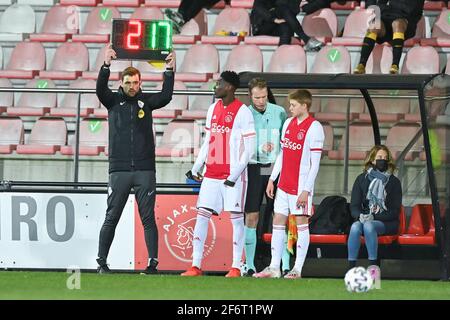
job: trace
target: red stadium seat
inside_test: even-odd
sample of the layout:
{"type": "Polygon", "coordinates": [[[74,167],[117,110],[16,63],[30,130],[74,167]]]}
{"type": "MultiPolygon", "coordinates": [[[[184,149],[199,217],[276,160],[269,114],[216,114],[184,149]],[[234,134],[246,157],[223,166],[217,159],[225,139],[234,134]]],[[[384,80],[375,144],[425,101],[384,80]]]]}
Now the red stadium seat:
{"type": "Polygon", "coordinates": [[[327,45],[320,50],[317,54],[312,68],[311,73],[326,73],[330,74],[349,73],[351,72],[351,64],[350,55],[348,51],[345,47],[341,46],[333,46],[327,45]]]}
{"type": "Polygon", "coordinates": [[[214,45],[210,44],[195,44],[188,49],[184,57],[184,59],[179,69],[175,74],[175,79],[185,82],[206,82],[215,73],[219,72],[219,56],[218,51],[214,45]]]}
{"type": "Polygon", "coordinates": [[[20,118],[6,117],[0,117],[0,154],[9,154],[13,152],[19,144],[23,144],[24,138],[24,128],[22,120],[20,118]]]}
{"type": "MultiPolygon", "coordinates": [[[[49,111],[51,116],[69,117],[73,117],[77,116],[77,108],[78,104],[79,94],[73,93],[66,93],[63,99],[57,108],[53,108],[49,111]]],[[[85,117],[92,113],[93,113],[94,109],[99,109],[100,103],[95,93],[91,94],[82,94],[80,104],[80,116],[85,117]]],[[[79,79],[70,83],[69,88],[72,89],[96,89],[96,83],[94,80],[84,79],[79,79]]]]}
{"type": "Polygon", "coordinates": [[[334,135],[332,126],[328,123],[324,122],[322,122],[322,124],[324,132],[325,137],[323,147],[322,156],[326,156],[328,153],[328,151],[333,150],[334,142],[334,135]]]}
{"type": "MultiPolygon", "coordinates": [[[[10,91],[12,92],[1,92],[0,95],[0,114],[6,111],[8,106],[9,107],[13,106],[14,100],[14,92],[10,91]]],[[[1,79],[0,77],[0,87],[8,88],[12,88],[12,84],[10,80],[8,79],[1,79]]]]}
{"type": "Polygon", "coordinates": [[[334,37],[332,40],[333,45],[354,46],[358,46],[362,45],[363,39],[367,31],[368,26],[367,22],[370,14],[367,10],[363,9],[355,9],[346,18],[342,37],[334,37]]]}
{"type": "Polygon", "coordinates": [[[158,68],[158,67],[151,64],[146,61],[133,61],[133,67],[137,68],[141,73],[141,79],[144,81],[163,81],[163,74],[165,70],[165,65],[161,65],[162,68],[158,68]]]}
{"type": "Polygon", "coordinates": [[[129,7],[136,7],[140,5],[143,1],[141,0],[104,0],[102,1],[103,5],[108,6],[129,7]]]}
{"type": "Polygon", "coordinates": [[[157,157],[185,157],[191,155],[195,149],[199,149],[201,145],[201,129],[196,121],[188,120],[172,120],[167,126],[164,131],[160,145],[156,148],[155,153],[157,157]]]}
{"type": "MultiPolygon", "coordinates": [[[[79,146],[79,154],[81,155],[94,156],[98,155],[102,152],[105,152],[105,149],[108,145],[108,121],[104,119],[92,118],[84,119],[80,123],[79,146]]],[[[69,142],[69,146],[61,146],[61,154],[67,155],[71,155],[75,154],[75,138],[74,135],[69,142]]]]}
{"type": "Polygon", "coordinates": [[[366,74],[389,74],[390,69],[392,62],[393,56],[391,47],[386,45],[380,45],[376,44],[367,62],[366,69],[366,74]]]}
{"type": "Polygon", "coordinates": [[[201,38],[202,43],[223,44],[238,44],[242,40],[244,36],[249,35],[250,29],[250,19],[248,11],[246,9],[238,8],[226,8],[220,12],[216,19],[216,22],[213,29],[213,35],[205,36],[201,38]],[[225,32],[227,33],[232,32],[238,34],[235,36],[231,36],[217,35],[221,32],[225,32]],[[245,33],[241,36],[239,36],[239,33],[245,33]]]}
{"type": "Polygon", "coordinates": [[[208,24],[207,15],[205,14],[205,10],[201,10],[194,19],[189,20],[186,24],[184,24],[181,30],[180,34],[174,35],[172,39],[174,44],[194,44],[200,39],[202,35],[206,35],[208,32],[208,24]]]}
{"type": "MultiPolygon", "coordinates": [[[[392,98],[373,98],[373,102],[376,110],[377,110],[377,117],[379,122],[397,122],[403,119],[405,115],[409,113],[410,107],[410,100],[407,98],[394,98],[400,94],[398,90],[391,90],[390,92],[384,91],[378,91],[373,90],[372,93],[375,94],[382,94],[392,96],[392,98]]],[[[363,122],[371,122],[370,114],[366,108],[365,113],[360,113],[359,120],[363,122]]],[[[405,92],[401,92],[402,95],[405,92]]]]}
{"type": "Polygon", "coordinates": [[[433,26],[432,33],[432,37],[435,38],[445,38],[450,39],[450,26],[448,22],[448,18],[450,11],[447,9],[443,9],[437,18],[433,26]]]}
{"type": "Polygon", "coordinates": [[[60,0],[60,4],[63,5],[71,5],[88,6],[96,6],[102,1],[100,0],[60,0]]]}
{"type": "MultiPolygon", "coordinates": [[[[367,125],[358,123],[352,123],[349,128],[349,160],[364,160],[368,152],[373,146],[374,137],[373,136],[373,129],[371,125],[367,125]],[[362,136],[365,139],[361,139],[362,136]]],[[[338,150],[332,150],[328,152],[328,158],[335,160],[340,160],[344,159],[345,150],[346,142],[346,133],[344,133],[340,141],[339,145],[338,150]]]]}
{"type": "Polygon", "coordinates": [[[408,228],[405,233],[401,234],[398,238],[398,243],[404,245],[432,245],[436,244],[435,233],[435,229],[434,218],[433,214],[432,205],[428,204],[416,204],[412,209],[411,217],[410,219],[408,228]]]}
{"type": "MultiPolygon", "coordinates": [[[[86,79],[90,79],[97,80],[100,69],[104,62],[104,57],[106,46],[103,46],[99,51],[96,60],[92,70],[82,72],[82,78],[86,79]]],[[[119,79],[119,73],[123,71],[126,68],[131,66],[131,61],[125,60],[112,60],[110,68],[110,77],[109,79],[114,81],[119,79]]]]}
{"type": "Polygon", "coordinates": [[[428,46],[419,46],[411,48],[407,53],[405,60],[403,63],[401,74],[435,74],[440,72],[439,59],[439,55],[435,48],[428,46]]]}
{"type": "Polygon", "coordinates": [[[64,42],[70,38],[73,34],[77,34],[79,30],[79,22],[80,20],[78,8],[74,6],[68,6],[56,5],[51,7],[45,16],[41,32],[37,34],[30,34],[30,41],[55,42],[64,42]]]}
{"type": "Polygon", "coordinates": [[[331,5],[331,9],[336,10],[355,10],[359,4],[359,1],[346,1],[345,4],[340,4],[336,2],[332,2],[331,5]]]}
{"type": "Polygon", "coordinates": [[[0,70],[0,77],[3,78],[26,79],[31,79],[38,75],[39,71],[45,70],[46,64],[46,55],[45,50],[42,44],[37,42],[19,42],[11,53],[9,62],[5,69],[6,70],[0,70]]]}
{"type": "Polygon", "coordinates": [[[207,111],[210,106],[213,102],[214,87],[217,82],[211,79],[210,81],[201,85],[200,90],[206,90],[211,92],[211,95],[203,96],[198,95],[190,98],[190,102],[191,100],[190,105],[188,110],[182,110],[182,118],[189,119],[197,119],[204,120],[206,119],[207,111]]]}
{"type": "Polygon", "coordinates": [[[306,55],[303,47],[296,45],[283,45],[278,47],[272,55],[269,63],[267,72],[272,72],[295,73],[306,73],[306,55]]]}
{"type": "Polygon", "coordinates": [[[89,53],[87,47],[82,43],[74,43],[68,42],[60,45],[56,51],[49,69],[45,71],[41,71],[39,75],[42,78],[47,78],[59,80],[73,80],[81,76],[82,72],[88,70],[89,66],[89,53]]]}
{"type": "Polygon", "coordinates": [[[36,17],[34,11],[32,7],[28,5],[17,4],[15,3],[10,6],[1,14],[0,19],[0,41],[22,41],[24,37],[24,34],[30,34],[35,32],[36,17]],[[20,21],[20,23],[16,22],[20,21]]]}
{"type": "MultiPolygon", "coordinates": [[[[347,108],[350,103],[350,107],[348,120],[351,121],[357,119],[359,115],[364,109],[364,103],[362,99],[356,99],[337,97],[332,97],[328,98],[323,97],[315,99],[320,103],[320,112],[315,113],[315,117],[320,121],[347,121],[347,108]]],[[[327,94],[332,94],[341,95],[346,93],[359,95],[360,92],[352,90],[327,90],[327,94]]]]}
{"type": "MultiPolygon", "coordinates": [[[[171,102],[163,108],[152,111],[153,118],[175,118],[181,114],[182,110],[186,110],[188,106],[188,95],[173,95],[171,102]]],[[[184,83],[180,81],[175,81],[174,86],[174,90],[187,90],[187,89],[184,83]]],[[[162,83],[159,83],[156,88],[156,90],[162,90],[162,83]]]]}
{"type": "Polygon", "coordinates": [[[17,146],[17,154],[55,154],[62,146],[66,145],[67,137],[67,129],[65,121],[61,118],[40,118],[35,122],[30,135],[29,140],[26,144],[17,146]]]}
{"type": "Polygon", "coordinates": [[[136,19],[155,20],[164,20],[164,15],[162,11],[158,8],[154,7],[137,7],[131,16],[130,19],[136,19]]]}
{"type": "Polygon", "coordinates": [[[263,57],[261,51],[259,47],[255,45],[244,45],[235,46],[231,51],[224,66],[223,71],[228,70],[234,71],[239,74],[241,72],[247,71],[256,72],[262,72],[263,68],[263,57]]]}
{"type": "MultiPolygon", "coordinates": [[[[400,154],[410,142],[417,133],[421,132],[421,128],[419,124],[411,124],[399,123],[389,129],[386,140],[385,144],[390,149],[392,153],[394,158],[397,159],[400,154]]],[[[412,160],[418,157],[420,151],[422,151],[423,141],[422,135],[421,134],[417,141],[406,155],[404,160],[412,160]]]]}
{"type": "MultiPolygon", "coordinates": [[[[14,107],[7,108],[7,114],[10,116],[41,116],[49,112],[51,107],[52,108],[56,107],[57,103],[57,97],[56,93],[29,93],[23,92],[17,102],[16,101],[14,107]]],[[[25,87],[26,88],[46,89],[55,88],[55,84],[51,80],[43,79],[34,79],[29,81],[25,87]]]]}
{"type": "Polygon", "coordinates": [[[121,15],[117,8],[113,7],[97,7],[92,9],[89,13],[82,33],[72,36],[72,42],[86,42],[101,43],[105,43],[109,42],[110,38],[110,34],[112,29],[112,19],[117,19],[121,17],[121,15]]]}
{"type": "Polygon", "coordinates": [[[320,38],[327,38],[328,42],[332,37],[336,37],[338,30],[338,24],[337,17],[334,11],[328,8],[324,8],[313,13],[305,16],[302,22],[302,26],[306,34],[313,37],[320,38]]]}

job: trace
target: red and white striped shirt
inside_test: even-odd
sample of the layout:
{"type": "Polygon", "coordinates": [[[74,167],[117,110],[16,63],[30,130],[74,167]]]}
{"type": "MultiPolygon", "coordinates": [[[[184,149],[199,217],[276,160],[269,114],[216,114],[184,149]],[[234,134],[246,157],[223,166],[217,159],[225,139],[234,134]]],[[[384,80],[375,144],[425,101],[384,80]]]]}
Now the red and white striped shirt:
{"type": "Polygon", "coordinates": [[[309,116],[299,123],[297,118],[288,118],[283,126],[281,144],[282,151],[279,155],[275,164],[271,177],[273,181],[281,174],[277,187],[289,194],[298,195],[303,191],[313,192],[314,184],[318,171],[320,159],[324,141],[324,133],[322,125],[312,117],[309,116]]]}

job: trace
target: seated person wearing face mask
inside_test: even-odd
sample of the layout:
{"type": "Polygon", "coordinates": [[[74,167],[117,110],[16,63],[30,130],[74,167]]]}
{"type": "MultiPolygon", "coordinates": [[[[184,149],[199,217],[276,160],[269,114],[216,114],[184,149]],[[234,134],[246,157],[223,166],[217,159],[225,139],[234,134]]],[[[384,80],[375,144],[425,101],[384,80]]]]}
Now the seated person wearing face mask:
{"type": "Polygon", "coordinates": [[[376,145],[370,151],[364,163],[364,172],[357,177],[352,188],[351,201],[351,215],[356,221],[352,224],[348,240],[348,255],[349,269],[355,267],[358,256],[360,245],[360,236],[364,236],[366,246],[368,254],[369,264],[379,266],[378,254],[378,236],[397,234],[399,226],[399,215],[402,203],[402,191],[401,184],[398,178],[392,175],[396,168],[391,153],[387,147],[383,145],[376,145]]]}

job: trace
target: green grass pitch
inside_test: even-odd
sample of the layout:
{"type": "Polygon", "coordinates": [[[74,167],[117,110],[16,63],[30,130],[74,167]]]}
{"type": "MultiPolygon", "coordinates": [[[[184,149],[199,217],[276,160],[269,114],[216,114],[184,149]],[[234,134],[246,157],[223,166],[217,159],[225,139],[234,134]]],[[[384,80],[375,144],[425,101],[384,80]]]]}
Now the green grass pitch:
{"type": "Polygon", "coordinates": [[[380,290],[372,290],[367,293],[348,293],[345,288],[343,279],[329,279],[307,278],[298,280],[238,278],[229,279],[222,276],[206,276],[191,278],[187,278],[176,275],[155,275],[149,276],[137,274],[121,273],[106,275],[100,275],[93,273],[80,273],[79,289],[67,289],[76,286],[76,282],[69,273],[61,272],[38,272],[0,271],[0,299],[130,299],[185,300],[193,299],[210,300],[264,300],[337,299],[341,300],[358,299],[376,300],[381,299],[450,299],[450,283],[438,281],[382,280],[380,290]]]}

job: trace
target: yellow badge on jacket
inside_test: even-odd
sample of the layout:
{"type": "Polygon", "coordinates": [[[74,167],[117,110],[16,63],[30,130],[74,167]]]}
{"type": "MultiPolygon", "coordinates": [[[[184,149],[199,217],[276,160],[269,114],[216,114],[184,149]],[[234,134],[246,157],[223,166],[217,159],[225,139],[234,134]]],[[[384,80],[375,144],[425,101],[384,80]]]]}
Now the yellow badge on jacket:
{"type": "Polygon", "coordinates": [[[145,113],[143,109],[140,109],[138,113],[138,116],[141,120],[145,115],[145,113]]]}

